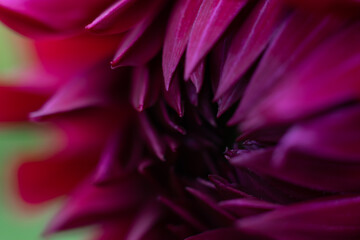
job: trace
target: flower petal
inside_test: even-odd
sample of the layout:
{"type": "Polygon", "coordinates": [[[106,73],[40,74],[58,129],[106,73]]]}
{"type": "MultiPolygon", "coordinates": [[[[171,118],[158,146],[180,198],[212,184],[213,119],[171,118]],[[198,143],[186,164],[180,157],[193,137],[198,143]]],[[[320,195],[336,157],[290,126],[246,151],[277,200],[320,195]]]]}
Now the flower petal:
{"type": "Polygon", "coordinates": [[[139,117],[140,125],[142,128],[142,132],[146,141],[147,141],[151,149],[154,153],[160,160],[165,161],[165,153],[166,147],[164,143],[161,138],[161,137],[151,124],[148,118],[145,113],[142,113],[139,117]]]}
{"type": "Polygon", "coordinates": [[[249,236],[243,233],[242,232],[232,228],[221,228],[213,230],[204,232],[200,234],[189,237],[184,240],[215,240],[230,239],[255,240],[259,240],[263,238],[258,238],[253,236],[249,236]]]}
{"type": "Polygon", "coordinates": [[[273,86],[282,80],[285,75],[293,70],[293,68],[303,61],[306,56],[307,56],[327,38],[338,31],[340,26],[342,26],[342,22],[329,16],[325,17],[321,17],[300,11],[296,11],[286,20],[276,34],[255,72],[246,90],[243,98],[230,123],[236,123],[246,116],[246,114],[250,109],[255,107],[262,99],[266,93],[271,91],[273,86]]]}
{"type": "Polygon", "coordinates": [[[332,161],[338,161],[343,164],[354,163],[359,163],[360,159],[360,149],[357,147],[360,146],[360,106],[356,106],[346,107],[342,109],[326,115],[293,126],[285,135],[281,140],[275,153],[277,157],[285,156],[288,151],[297,151],[309,154],[315,156],[328,159],[332,161]]]}
{"type": "Polygon", "coordinates": [[[30,1],[24,0],[0,0],[0,6],[1,20],[10,27],[23,34],[32,37],[41,37],[51,35],[60,35],[77,33],[82,31],[86,24],[99,14],[115,0],[106,0],[102,1],[92,0],[81,0],[77,1],[67,0],[55,0],[51,1],[35,0],[30,1]]]}
{"type": "Polygon", "coordinates": [[[162,0],[120,0],[115,3],[107,9],[87,26],[86,25],[86,29],[96,33],[107,34],[111,34],[124,32],[130,29],[145,19],[149,18],[158,12],[158,9],[164,1],[162,0]]]}
{"type": "Polygon", "coordinates": [[[247,217],[250,216],[255,215],[269,211],[271,211],[277,208],[281,207],[281,205],[279,205],[255,199],[233,199],[231,200],[221,201],[219,204],[220,206],[229,212],[236,215],[239,218],[247,217]]]}
{"type": "Polygon", "coordinates": [[[238,221],[237,225],[238,229],[246,231],[251,233],[264,235],[276,239],[293,239],[300,240],[317,239],[321,240],[352,239],[357,239],[360,233],[358,221],[359,217],[360,197],[338,197],[336,198],[313,201],[295,205],[286,206],[262,215],[246,218],[238,221]]]}
{"type": "Polygon", "coordinates": [[[96,223],[101,223],[104,219],[115,218],[120,214],[131,216],[143,199],[143,194],[138,182],[133,179],[127,179],[119,184],[108,186],[104,186],[100,188],[95,186],[90,182],[86,182],[77,189],[67,202],[53,219],[48,226],[45,233],[50,234],[60,231],[74,228],[96,223]]]}
{"type": "Polygon", "coordinates": [[[127,78],[126,70],[115,72],[105,68],[106,69],[101,68],[103,64],[98,65],[100,66],[95,66],[84,74],[72,78],[57,91],[45,104],[41,109],[31,114],[31,117],[36,120],[41,120],[63,114],[94,107],[101,107],[110,106],[117,96],[114,96],[113,91],[113,87],[119,83],[112,81],[114,74],[119,74],[127,78]],[[98,81],[104,78],[110,81],[98,81]]]}
{"type": "Polygon", "coordinates": [[[165,28],[167,13],[164,11],[158,16],[152,16],[138,24],[127,33],[120,45],[110,65],[114,68],[122,66],[131,66],[144,65],[154,57],[161,49],[165,32],[165,28]]]}
{"type": "Polygon", "coordinates": [[[151,62],[145,66],[138,66],[133,68],[133,74],[131,84],[132,84],[131,89],[131,101],[134,108],[140,112],[156,103],[159,96],[162,85],[162,81],[163,79],[161,70],[156,63],[151,62]]]}
{"type": "Polygon", "coordinates": [[[64,151],[54,155],[45,160],[41,159],[32,159],[32,161],[27,161],[21,164],[18,168],[18,177],[19,191],[22,199],[31,204],[38,204],[69,193],[82,181],[89,175],[97,162],[98,155],[92,151],[85,153],[80,151],[84,150],[82,149],[77,152],[64,151]]]}
{"type": "Polygon", "coordinates": [[[245,5],[247,1],[245,0],[207,0],[202,3],[190,34],[189,42],[186,54],[185,74],[185,78],[188,79],[200,62],[225,31],[230,24],[245,5]]]}
{"type": "Polygon", "coordinates": [[[180,77],[178,73],[177,72],[174,76],[173,80],[168,91],[164,90],[164,92],[163,92],[166,103],[177,112],[180,117],[182,117],[184,114],[184,106],[182,98],[181,90],[180,85],[180,77]]]}
{"type": "Polygon", "coordinates": [[[168,91],[172,77],[172,76],[176,69],[177,65],[178,65],[187,45],[191,30],[202,1],[203,0],[179,0],[174,7],[170,17],[166,33],[163,52],[163,69],[164,75],[165,87],[168,91]]]}
{"type": "Polygon", "coordinates": [[[217,91],[215,97],[217,99],[234,86],[236,82],[256,60],[269,42],[274,32],[280,21],[283,14],[281,3],[279,0],[267,0],[263,1],[260,1],[253,11],[242,26],[240,26],[239,30],[232,41],[222,73],[217,91]]]}
{"type": "Polygon", "coordinates": [[[305,117],[318,111],[322,111],[359,98],[360,96],[360,83],[358,79],[360,75],[360,46],[356,43],[360,41],[360,24],[353,24],[353,25],[336,34],[304,60],[286,79],[269,92],[268,97],[264,97],[259,105],[252,108],[252,113],[247,116],[248,120],[244,125],[249,128],[255,128],[261,125],[293,121],[297,119],[305,117]]]}

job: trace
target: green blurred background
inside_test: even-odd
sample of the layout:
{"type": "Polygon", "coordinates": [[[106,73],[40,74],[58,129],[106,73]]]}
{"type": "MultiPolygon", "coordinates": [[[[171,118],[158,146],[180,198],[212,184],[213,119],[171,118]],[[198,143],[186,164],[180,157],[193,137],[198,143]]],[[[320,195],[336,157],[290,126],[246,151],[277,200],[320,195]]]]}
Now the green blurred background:
{"type": "MultiPolygon", "coordinates": [[[[39,240],[44,239],[41,235],[47,223],[60,207],[61,200],[54,201],[45,205],[39,206],[33,206],[22,203],[17,194],[15,177],[16,173],[15,167],[18,157],[25,153],[41,153],[48,142],[46,129],[38,128],[26,123],[4,124],[0,124],[0,240],[39,240]]],[[[19,70],[34,63],[36,60],[27,40],[21,37],[9,30],[0,24],[0,73],[1,85],[8,84],[13,84],[6,77],[19,70]]],[[[50,240],[78,240],[91,239],[92,232],[87,230],[65,232],[46,238],[50,240]]]]}

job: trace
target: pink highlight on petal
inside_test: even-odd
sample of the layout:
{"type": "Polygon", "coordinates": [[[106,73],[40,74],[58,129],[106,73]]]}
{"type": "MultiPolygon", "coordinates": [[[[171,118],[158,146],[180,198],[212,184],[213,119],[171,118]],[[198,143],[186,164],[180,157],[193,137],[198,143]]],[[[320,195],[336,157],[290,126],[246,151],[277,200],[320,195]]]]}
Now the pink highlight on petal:
{"type": "Polygon", "coordinates": [[[156,12],[160,6],[152,0],[121,0],[117,1],[94,20],[86,26],[86,29],[99,34],[115,34],[124,32],[130,29],[145,19],[147,19],[156,12]]]}
{"type": "Polygon", "coordinates": [[[194,85],[196,89],[196,92],[199,93],[201,89],[204,80],[205,68],[205,64],[203,61],[196,69],[191,75],[190,78],[191,81],[194,85]]]}
{"type": "Polygon", "coordinates": [[[171,80],[175,71],[186,48],[192,27],[196,17],[201,4],[203,0],[181,0],[176,3],[173,9],[168,25],[165,38],[163,53],[163,67],[165,86],[166,90],[168,90],[170,85],[171,80]]]}
{"type": "Polygon", "coordinates": [[[210,0],[206,1],[203,1],[190,34],[189,42],[186,54],[185,71],[185,79],[188,79],[200,62],[205,56],[220,37],[224,33],[226,29],[245,5],[248,1],[244,0],[228,1],[226,0],[210,0]]]}
{"type": "Polygon", "coordinates": [[[275,30],[279,23],[283,14],[281,5],[279,0],[263,0],[265,1],[260,1],[250,15],[239,29],[232,41],[224,66],[218,87],[214,98],[217,99],[234,86],[237,80],[244,75],[251,65],[259,56],[265,48],[273,35],[275,30]]]}
{"type": "Polygon", "coordinates": [[[164,97],[166,101],[167,104],[177,112],[180,117],[182,117],[184,114],[184,108],[183,104],[181,91],[180,86],[180,78],[178,74],[175,74],[172,82],[168,91],[165,90],[164,93],[164,97]]]}
{"type": "Polygon", "coordinates": [[[133,106],[136,110],[140,112],[144,109],[146,103],[146,95],[148,94],[150,81],[150,76],[149,69],[145,66],[141,66],[134,68],[134,69],[132,81],[132,86],[131,101],[133,106]]]}

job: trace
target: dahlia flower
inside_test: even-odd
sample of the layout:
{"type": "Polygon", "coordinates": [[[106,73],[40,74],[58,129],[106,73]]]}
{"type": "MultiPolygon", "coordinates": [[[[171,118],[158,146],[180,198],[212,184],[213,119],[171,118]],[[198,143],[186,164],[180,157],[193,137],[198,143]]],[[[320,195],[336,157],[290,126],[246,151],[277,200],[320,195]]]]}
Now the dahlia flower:
{"type": "MultiPolygon", "coordinates": [[[[99,235],[93,239],[107,240],[184,239],[190,240],[251,239],[307,240],[312,239],[358,239],[360,235],[360,25],[358,13],[360,6],[359,0],[324,0],[320,1],[270,0],[247,1],[243,0],[128,0],[86,1],[0,0],[0,17],[5,24],[24,35],[34,38],[37,52],[49,77],[58,78],[42,107],[30,113],[30,120],[51,122],[61,130],[66,140],[60,149],[47,158],[23,162],[18,169],[19,192],[26,202],[37,204],[65,195],[68,199],[45,231],[46,235],[70,229],[92,225],[99,226],[99,235]]],[[[22,96],[26,102],[34,96],[22,96]]]]}

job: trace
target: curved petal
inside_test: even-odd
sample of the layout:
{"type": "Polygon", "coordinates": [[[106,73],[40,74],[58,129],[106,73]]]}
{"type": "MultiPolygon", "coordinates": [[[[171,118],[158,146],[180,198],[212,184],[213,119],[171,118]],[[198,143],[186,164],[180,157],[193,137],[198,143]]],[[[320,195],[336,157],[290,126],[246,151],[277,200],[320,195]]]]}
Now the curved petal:
{"type": "Polygon", "coordinates": [[[252,233],[264,235],[276,239],[283,240],[287,239],[302,240],[316,239],[323,240],[351,239],[352,240],[358,239],[360,233],[359,229],[360,225],[358,220],[360,216],[360,197],[336,197],[338,198],[318,200],[295,205],[291,205],[283,207],[265,214],[260,215],[239,220],[237,224],[238,229],[252,233]]]}
{"type": "Polygon", "coordinates": [[[339,32],[323,44],[299,65],[299,67],[286,77],[286,81],[283,81],[270,91],[267,97],[263,98],[259,106],[253,107],[251,112],[247,117],[244,127],[249,128],[255,128],[269,124],[289,122],[308,116],[319,111],[323,111],[360,98],[360,82],[358,81],[360,74],[360,45],[356,43],[360,42],[360,24],[353,24],[353,25],[339,32]]]}
{"type": "Polygon", "coordinates": [[[175,5],[169,21],[166,33],[163,52],[163,67],[165,86],[166,90],[168,90],[170,85],[171,80],[174,73],[186,48],[192,27],[201,4],[203,0],[180,0],[175,5]]]}
{"type": "Polygon", "coordinates": [[[45,234],[49,234],[68,229],[96,223],[101,223],[104,219],[115,218],[120,214],[127,216],[131,215],[136,209],[143,199],[143,189],[139,187],[139,182],[135,179],[129,179],[124,180],[119,184],[108,186],[104,186],[100,188],[87,181],[78,188],[48,226],[45,234]]]}
{"type": "Polygon", "coordinates": [[[300,11],[295,11],[282,25],[276,33],[252,77],[238,108],[229,123],[237,123],[243,119],[249,111],[256,106],[263,98],[266,93],[271,92],[272,88],[279,82],[284,81],[288,81],[287,74],[293,70],[297,66],[321,44],[335,33],[337,33],[344,23],[331,16],[319,16],[300,11]]]}
{"type": "Polygon", "coordinates": [[[111,4],[115,0],[105,0],[101,1],[95,0],[81,0],[77,1],[69,0],[54,0],[50,1],[38,0],[33,0],[29,1],[25,0],[0,0],[0,18],[4,23],[22,34],[32,37],[41,37],[51,35],[59,35],[76,33],[82,31],[85,26],[102,11],[111,4]]]}
{"type": "Polygon", "coordinates": [[[232,41],[227,57],[217,91],[215,97],[217,99],[234,86],[236,82],[248,69],[255,61],[266,47],[274,33],[274,31],[279,24],[283,14],[281,1],[277,0],[268,0],[264,1],[260,1],[243,25],[239,29],[232,41]]]}
{"type": "Polygon", "coordinates": [[[106,34],[111,34],[124,32],[128,30],[145,19],[145,20],[155,13],[157,13],[159,8],[162,6],[157,3],[163,3],[163,0],[158,1],[150,0],[122,0],[118,1],[106,10],[85,28],[95,33],[106,34]]]}
{"type": "Polygon", "coordinates": [[[69,193],[91,173],[97,162],[97,155],[92,152],[82,152],[83,148],[77,152],[65,151],[61,152],[50,157],[46,160],[39,159],[25,162],[18,167],[18,176],[19,192],[22,199],[31,204],[38,204],[69,193]]]}
{"type": "Polygon", "coordinates": [[[208,0],[203,2],[196,17],[190,36],[186,55],[185,74],[185,78],[188,79],[195,69],[211,48],[222,35],[247,2],[246,0],[229,1],[225,0],[208,0]]]}

